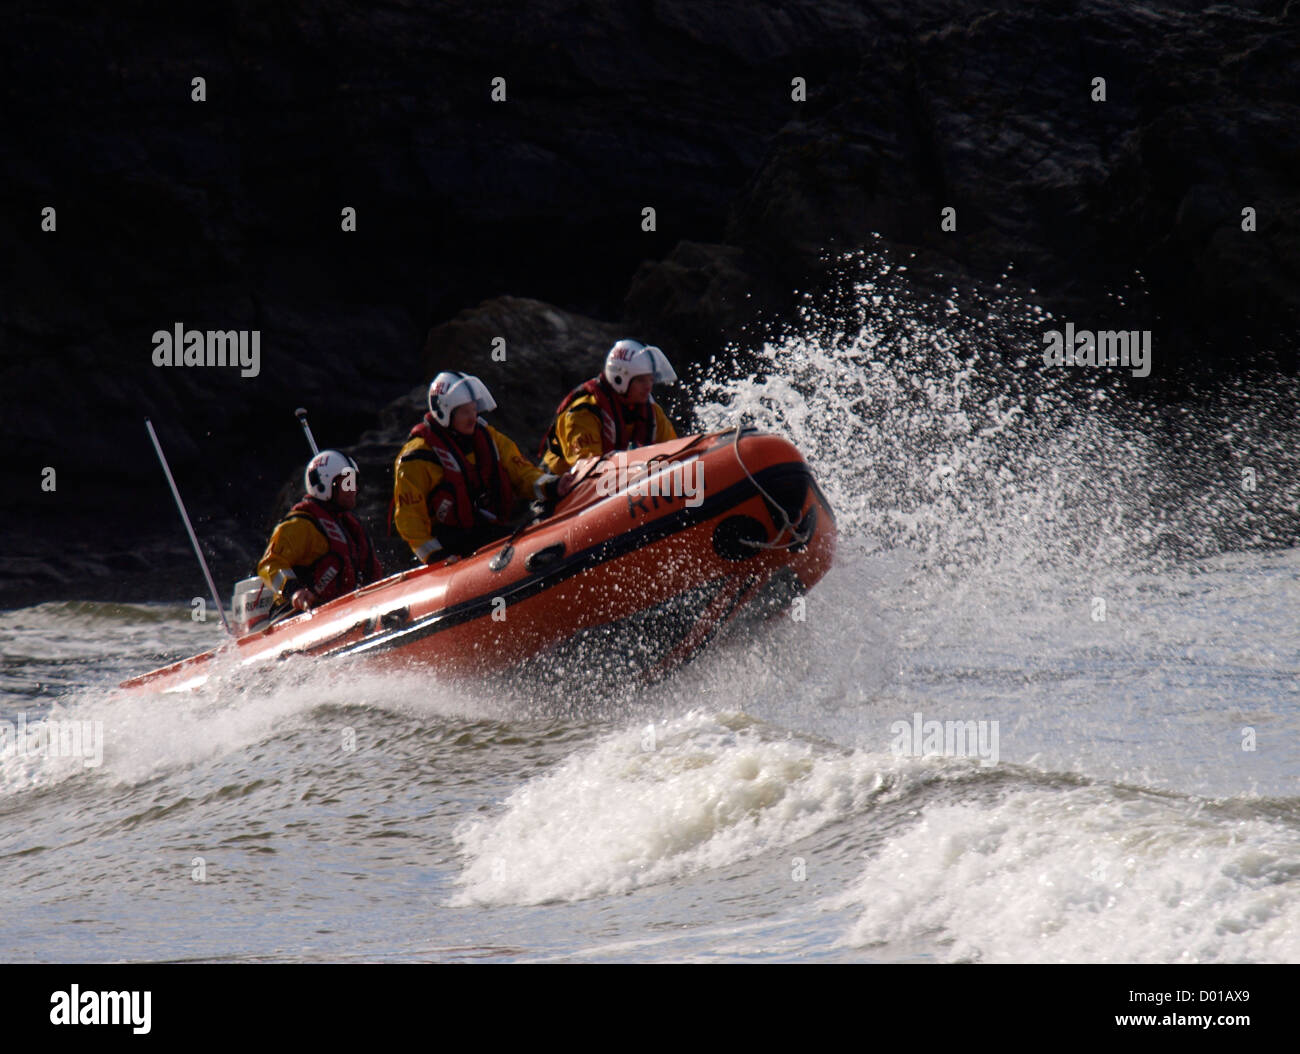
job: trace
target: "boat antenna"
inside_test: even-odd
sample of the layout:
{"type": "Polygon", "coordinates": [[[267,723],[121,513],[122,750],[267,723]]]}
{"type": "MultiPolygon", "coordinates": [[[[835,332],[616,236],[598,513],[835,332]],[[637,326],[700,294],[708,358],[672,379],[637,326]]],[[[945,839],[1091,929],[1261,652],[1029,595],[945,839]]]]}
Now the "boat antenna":
{"type": "Polygon", "coordinates": [[[307,420],[307,409],[300,407],[296,409],[295,414],[303,429],[313,455],[314,456],[318,454],[319,450],[307,420]]]}
{"type": "Polygon", "coordinates": [[[229,634],[233,633],[227,620],[213,580],[172,474],[150,419],[146,418],[145,424],[170,486],[178,508],[209,588],[224,629],[229,634]]]}

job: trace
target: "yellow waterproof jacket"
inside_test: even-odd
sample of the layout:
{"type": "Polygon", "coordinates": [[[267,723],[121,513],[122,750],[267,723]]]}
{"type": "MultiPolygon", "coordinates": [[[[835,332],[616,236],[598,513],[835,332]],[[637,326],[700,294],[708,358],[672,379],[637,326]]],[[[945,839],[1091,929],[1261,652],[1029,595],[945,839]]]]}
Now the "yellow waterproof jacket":
{"type": "MultiPolygon", "coordinates": [[[[431,445],[423,437],[415,436],[403,446],[396,460],[393,502],[393,523],[398,533],[408,544],[418,559],[425,562],[442,547],[436,538],[437,528],[429,506],[429,496],[443,484],[446,474],[431,445]]],[[[541,495],[535,485],[547,474],[524,457],[511,439],[484,422],[480,421],[492,442],[516,497],[525,501],[541,495]]],[[[476,455],[472,451],[465,456],[469,464],[476,465],[476,455]]]]}
{"type": "MultiPolygon", "coordinates": [[[[287,583],[297,581],[294,568],[312,565],[328,553],[331,548],[324,536],[307,518],[293,518],[281,522],[275,529],[257,568],[258,576],[271,587],[279,601],[287,583]]],[[[297,587],[310,587],[311,583],[298,581],[297,587]]]]}
{"type": "MultiPolygon", "coordinates": [[[[581,458],[598,457],[615,447],[605,441],[603,419],[605,415],[594,395],[584,392],[572,400],[558,415],[553,427],[554,444],[549,443],[542,456],[542,463],[547,472],[560,475],[566,472],[581,458]],[[553,445],[558,445],[560,450],[557,454],[553,445]]],[[[655,426],[653,442],[662,442],[678,438],[674,427],[657,403],[650,402],[655,426]]]]}
{"type": "Polygon", "coordinates": [[[301,587],[310,588],[320,602],[324,602],[383,577],[383,571],[364,527],[352,512],[305,496],[277,526],[258,566],[258,576],[275,591],[278,600],[301,587]]]}

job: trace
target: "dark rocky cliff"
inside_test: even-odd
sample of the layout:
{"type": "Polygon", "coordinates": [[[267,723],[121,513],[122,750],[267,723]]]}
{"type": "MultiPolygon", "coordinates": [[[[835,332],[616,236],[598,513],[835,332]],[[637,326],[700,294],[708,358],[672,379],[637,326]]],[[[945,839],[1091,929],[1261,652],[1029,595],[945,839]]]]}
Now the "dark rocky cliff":
{"type": "Polygon", "coordinates": [[[217,4],[202,12],[145,4],[9,5],[0,53],[4,114],[0,336],[7,495],[15,509],[0,533],[0,604],[90,595],[152,596],[200,591],[141,421],[153,417],[222,577],[245,573],[273,518],[276,493],[306,456],[291,410],[307,404],[322,443],[362,445],[369,487],[379,489],[401,412],[387,408],[448,364],[491,375],[506,429],[531,448],[564,384],[589,372],[612,333],[654,340],[684,364],[789,312],[795,291],[816,287],[829,252],[863,245],[873,233],[968,284],[994,279],[1009,267],[1048,306],[1109,323],[1116,290],[1127,294],[1123,325],[1159,325],[1170,351],[1154,384],[1235,370],[1287,352],[1299,305],[1300,21],[1295,4],[1037,3],[994,8],[961,2],[597,3],[552,1],[526,4],[217,4]],[[150,334],[179,322],[196,328],[260,330],[261,370],[155,368],[150,334]],[[493,370],[489,335],[506,335],[513,358],[493,370]],[[957,209],[957,231],[939,230],[944,206],[957,209]],[[1244,206],[1257,209],[1258,231],[1240,230],[1244,206]],[[507,101],[490,101],[491,79],[505,77],[507,101]],[[793,77],[807,78],[807,102],[791,100],[793,77]],[[356,208],[356,233],[341,231],[342,208],[356,208]],[[57,231],[41,231],[43,207],[57,209],[57,231]],[[192,78],[206,78],[206,102],[191,101],[192,78]],[[43,467],[57,469],[57,490],[40,489],[43,467]],[[657,231],[641,230],[643,207],[657,210],[657,231]],[[1093,77],[1106,78],[1106,102],[1091,100],[1093,77]]]}

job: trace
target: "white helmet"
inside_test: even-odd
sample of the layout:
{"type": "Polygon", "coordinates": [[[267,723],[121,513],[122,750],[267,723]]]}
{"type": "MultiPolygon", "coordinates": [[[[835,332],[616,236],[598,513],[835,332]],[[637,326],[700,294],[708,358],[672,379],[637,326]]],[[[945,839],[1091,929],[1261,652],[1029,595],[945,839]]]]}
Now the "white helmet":
{"type": "Polygon", "coordinates": [[[461,372],[445,371],[438,374],[431,383],[428,394],[429,411],[443,428],[450,427],[452,414],[455,409],[467,403],[474,403],[479,412],[488,412],[495,409],[497,405],[486,386],[476,377],[461,372]]]}
{"type": "Polygon", "coordinates": [[[305,475],[305,487],[308,494],[319,500],[330,500],[333,495],[333,486],[336,479],[343,478],[341,488],[355,490],[358,470],[356,463],[349,457],[335,450],[323,450],[316,454],[308,464],[305,475]]]}
{"type": "Polygon", "coordinates": [[[636,340],[624,339],[614,344],[607,355],[603,373],[608,383],[620,394],[626,393],[631,379],[636,376],[651,374],[655,383],[674,383],[678,378],[664,354],[658,347],[644,345],[636,340]]]}

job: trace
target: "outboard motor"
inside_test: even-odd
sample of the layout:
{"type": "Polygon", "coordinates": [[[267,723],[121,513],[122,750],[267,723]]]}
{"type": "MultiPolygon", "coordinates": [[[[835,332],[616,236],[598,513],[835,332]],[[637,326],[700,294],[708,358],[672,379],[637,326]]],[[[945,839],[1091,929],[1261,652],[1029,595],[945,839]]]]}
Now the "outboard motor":
{"type": "Polygon", "coordinates": [[[233,624],[235,636],[243,636],[249,633],[266,627],[269,622],[269,615],[273,599],[273,592],[260,577],[255,576],[239,581],[235,586],[232,600],[233,624]]]}

